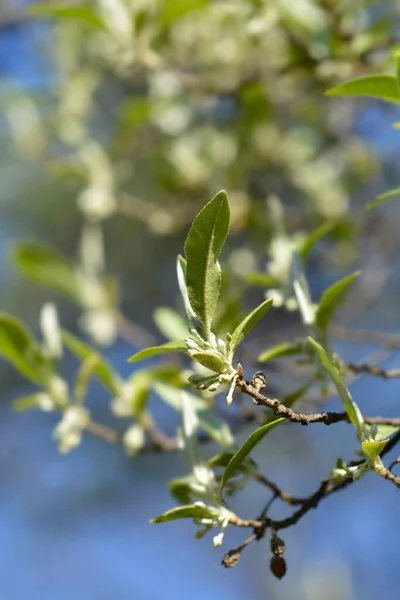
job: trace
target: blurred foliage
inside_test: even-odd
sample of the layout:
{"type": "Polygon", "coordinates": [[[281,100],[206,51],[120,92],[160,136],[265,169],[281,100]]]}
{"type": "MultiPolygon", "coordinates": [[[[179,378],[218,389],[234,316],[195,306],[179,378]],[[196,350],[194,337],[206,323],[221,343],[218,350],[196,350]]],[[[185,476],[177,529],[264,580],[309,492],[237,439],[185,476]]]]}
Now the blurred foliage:
{"type": "MultiPolygon", "coordinates": [[[[14,253],[14,266],[28,279],[75,302],[80,312],[79,326],[93,346],[61,329],[54,305],[46,303],[41,314],[41,337],[38,341],[17,319],[0,314],[0,353],[41,390],[17,400],[17,410],[35,407],[62,414],[53,434],[62,453],[78,446],[85,431],[123,445],[130,456],[149,446],[164,450],[183,448],[191,474],[171,482],[171,493],[185,505],[163,514],[155,522],[189,517],[203,527],[197,538],[215,526],[221,529],[212,542],[220,546],[226,527],[242,522],[223,500],[244,487],[248,480],[262,477],[248,455],[268,433],[286,419],[308,424],[290,408],[315,384],[322,394],[332,383],[347,413],[339,419],[353,423],[362,462],[337,465],[326,485],[346,485],[372,469],[382,476],[385,470],[380,456],[389,440],[378,439],[378,429],[369,428],[343,380],[347,366],[331,351],[327,328],[358,272],[344,277],[326,289],[318,303],[313,300],[304,266],[315,246],[330,237],[339,243],[329,246],[328,265],[348,266],[354,257],[348,235],[358,224],[350,216],[350,198],[356,190],[365,189],[379,169],[378,159],[356,134],[353,104],[323,97],[330,87],[330,95],[366,95],[399,102],[398,76],[381,75],[394,64],[396,7],[367,1],[362,3],[334,0],[223,0],[96,0],[85,3],[56,2],[32,5],[28,17],[49,22],[43,50],[51,61],[52,88],[44,104],[32,93],[15,91],[2,96],[7,124],[17,149],[26,159],[44,165],[53,179],[79,211],[78,248],[73,259],[41,241],[18,243],[14,253]],[[263,362],[290,355],[311,371],[281,402],[264,398],[270,414],[240,448],[227,421],[217,414],[215,393],[222,385],[229,406],[238,386],[260,404],[258,394],[266,382],[259,374],[249,385],[236,358],[236,349],[273,304],[296,313],[305,335],[267,348],[257,359],[263,362]],[[191,227],[177,264],[178,283],[187,320],[173,309],[158,307],[153,319],[168,341],[158,347],[143,328],[140,312],[131,324],[121,310],[129,282],[122,270],[110,277],[108,260],[116,244],[127,263],[135,260],[134,248],[107,234],[109,224],[119,217],[133,219],[127,234],[140,246],[143,225],[152,237],[182,236],[191,227]],[[137,346],[147,346],[132,356],[132,362],[178,351],[185,355],[183,366],[165,363],[139,368],[125,380],[95,347],[112,345],[118,337],[128,337],[137,346]],[[111,413],[128,421],[122,435],[93,421],[84,403],[91,378],[97,378],[109,392],[111,413]],[[152,393],[179,413],[181,423],[177,438],[170,438],[156,425],[150,400],[152,393]],[[267,288],[263,301],[243,318],[242,296],[248,283],[267,288]],[[59,373],[64,345],[80,360],[73,383],[59,373]],[[222,284],[219,256],[231,225],[237,244],[227,259],[230,271],[222,284]],[[220,446],[223,452],[205,463],[198,445],[199,430],[220,446]],[[269,262],[263,271],[258,265],[265,252],[269,262]],[[197,395],[183,391],[191,384],[197,395]],[[215,473],[212,467],[224,467],[223,474],[215,473]]],[[[155,270],[147,247],[140,251],[141,272],[160,286],[165,257],[158,257],[155,270]]],[[[55,196],[53,218],[63,224],[55,196]]],[[[144,298],[143,280],[131,283],[144,298]]],[[[374,205],[399,192],[394,189],[376,200],[374,205]]]]}

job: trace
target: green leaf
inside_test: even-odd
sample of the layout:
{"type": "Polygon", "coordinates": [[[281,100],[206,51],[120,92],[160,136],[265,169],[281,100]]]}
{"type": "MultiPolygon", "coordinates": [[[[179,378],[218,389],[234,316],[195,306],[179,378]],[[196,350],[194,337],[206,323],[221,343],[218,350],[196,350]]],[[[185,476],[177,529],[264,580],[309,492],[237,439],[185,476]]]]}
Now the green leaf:
{"type": "Polygon", "coordinates": [[[184,340],[178,341],[171,341],[159,346],[151,347],[142,350],[138,352],[129,358],[127,362],[135,362],[155,356],[166,353],[177,352],[186,352],[187,348],[186,344],[184,340]]]}
{"type": "Polygon", "coordinates": [[[36,393],[23,396],[13,401],[12,408],[16,411],[20,412],[34,408],[37,408],[40,404],[39,400],[42,395],[43,397],[43,392],[38,392],[40,393],[36,393]]]}
{"type": "Polygon", "coordinates": [[[307,235],[307,236],[301,244],[299,250],[300,256],[302,261],[306,261],[311,250],[317,241],[322,237],[326,235],[332,231],[337,225],[337,223],[333,221],[327,221],[307,235]]]}
{"type": "Polygon", "coordinates": [[[236,328],[232,335],[232,338],[229,346],[231,355],[233,356],[234,352],[241,342],[248,334],[261,318],[264,314],[271,306],[273,303],[273,299],[271,298],[265,301],[250,313],[236,328]]]}
{"type": "Polygon", "coordinates": [[[377,98],[390,102],[400,103],[400,92],[398,86],[396,77],[388,75],[373,75],[359,78],[339,85],[329,90],[325,95],[332,96],[365,96],[377,98]]]}
{"type": "Polygon", "coordinates": [[[316,312],[315,319],[316,325],[324,332],[325,332],[330,323],[331,320],[336,309],[344,300],[349,286],[362,272],[358,271],[353,273],[336,282],[331,286],[325,290],[320,301],[316,312]]]}
{"type": "Polygon", "coordinates": [[[36,17],[57,18],[61,20],[68,19],[80,22],[95,28],[105,30],[106,28],[103,22],[94,9],[88,4],[81,4],[61,5],[57,3],[46,3],[44,4],[35,4],[28,9],[28,14],[31,16],[36,17]]]}
{"type": "Polygon", "coordinates": [[[120,382],[118,374],[113,369],[106,359],[101,355],[92,347],[68,332],[64,330],[62,333],[62,338],[64,343],[67,347],[75,356],[84,361],[94,355],[97,356],[97,361],[94,367],[94,372],[106,388],[113,394],[118,394],[120,389],[119,382],[120,382]]]}
{"type": "Polygon", "coordinates": [[[218,258],[226,239],[229,230],[230,212],[226,191],[221,191],[204,207],[194,220],[185,243],[185,253],[187,261],[186,276],[186,282],[190,304],[197,316],[203,324],[206,335],[209,336],[213,316],[216,308],[221,286],[221,269],[218,262],[218,258]]]}
{"type": "Polygon", "coordinates": [[[332,363],[323,347],[310,337],[307,337],[311,345],[317,352],[323,365],[330,376],[335,386],[344,406],[346,412],[351,422],[362,438],[364,436],[364,424],[362,415],[357,405],[353,400],[350,393],[341,378],[338,370],[332,363]]]}
{"type": "Polygon", "coordinates": [[[290,275],[294,294],[298,304],[303,323],[308,326],[313,325],[315,317],[314,307],[312,303],[307,281],[305,276],[303,263],[297,250],[294,250],[292,254],[291,270],[290,275]]]}
{"type": "MultiPolygon", "coordinates": [[[[225,469],[233,457],[236,452],[224,452],[218,454],[207,461],[207,466],[212,467],[222,467],[225,469]]],[[[236,470],[232,473],[230,477],[232,477],[239,473],[249,474],[253,474],[257,473],[257,466],[254,460],[249,457],[248,456],[245,460],[238,464],[236,470]]]]}
{"type": "Polygon", "coordinates": [[[155,310],[153,317],[156,324],[161,333],[168,339],[172,341],[178,339],[188,337],[188,328],[186,320],[175,310],[165,307],[160,307],[155,310]]]}
{"type": "Polygon", "coordinates": [[[191,484],[193,481],[193,477],[189,475],[189,476],[174,479],[169,482],[168,487],[170,492],[179,503],[183,504],[189,504],[191,500],[191,484]]]}
{"type": "MultiPolygon", "coordinates": [[[[382,424],[378,424],[376,427],[376,432],[377,432],[374,438],[376,441],[380,441],[391,436],[399,431],[399,427],[391,425],[382,424]]],[[[369,429],[372,426],[368,426],[369,429]]]]}
{"type": "Polygon", "coordinates": [[[366,206],[367,209],[371,209],[376,207],[383,203],[387,200],[393,197],[399,196],[400,194],[400,188],[396,188],[396,189],[391,190],[377,196],[373,201],[369,202],[366,206]]]}
{"type": "Polygon", "coordinates": [[[283,418],[279,418],[272,422],[262,426],[253,432],[246,441],[230,460],[225,470],[221,481],[219,493],[220,497],[222,495],[222,491],[230,477],[235,473],[240,465],[258,443],[275,427],[286,420],[283,418]]]}
{"type": "Polygon", "coordinates": [[[215,512],[210,508],[206,506],[192,505],[187,505],[171,509],[159,516],[154,518],[149,522],[154,523],[158,523],[187,518],[197,519],[206,518],[215,518],[215,512]]]}
{"type": "Polygon", "coordinates": [[[372,460],[376,460],[381,453],[385,447],[389,440],[384,440],[380,441],[366,441],[362,442],[362,448],[366,455],[372,460]]]}
{"type": "Polygon", "coordinates": [[[101,361],[100,357],[97,353],[93,353],[84,360],[79,369],[76,378],[74,389],[74,401],[79,404],[83,402],[91,378],[95,372],[98,365],[101,361]]]}
{"type": "Polygon", "coordinates": [[[81,281],[73,263],[66,258],[62,253],[55,249],[37,242],[29,242],[20,244],[15,247],[13,257],[16,267],[21,274],[40,286],[42,286],[61,293],[71,298],[75,301],[80,302],[81,296],[80,292],[81,288],[81,281]]]}
{"type": "Polygon", "coordinates": [[[279,283],[278,280],[274,277],[264,272],[260,272],[248,272],[243,275],[243,280],[250,285],[260,286],[268,288],[273,288],[280,284],[279,283]]]}
{"type": "Polygon", "coordinates": [[[190,303],[188,293],[186,281],[186,274],[187,264],[185,259],[181,255],[177,255],[177,274],[178,284],[180,291],[184,304],[185,309],[187,316],[190,321],[194,321],[196,319],[196,315],[190,303]]]}
{"type": "Polygon", "coordinates": [[[214,372],[219,373],[223,373],[226,369],[227,365],[218,355],[214,355],[207,352],[196,351],[192,351],[190,355],[192,359],[207,368],[214,372]]]}
{"type": "MultiPolygon", "coordinates": [[[[200,428],[206,432],[213,440],[222,446],[227,447],[231,447],[233,443],[233,437],[229,427],[226,423],[216,416],[214,412],[210,410],[206,401],[198,396],[185,392],[185,394],[194,408],[200,428]]],[[[155,383],[153,388],[162,399],[176,410],[182,411],[181,392],[175,388],[161,383],[155,383]]]]}
{"type": "Polygon", "coordinates": [[[46,384],[52,371],[52,362],[45,358],[39,346],[30,333],[19,320],[4,313],[0,313],[0,354],[13,364],[16,369],[31,381],[40,384],[46,384]]]}
{"type": "Polygon", "coordinates": [[[284,342],[271,347],[260,354],[257,360],[260,362],[266,362],[280,358],[286,356],[298,354],[302,352],[303,346],[301,342],[284,342]]]}

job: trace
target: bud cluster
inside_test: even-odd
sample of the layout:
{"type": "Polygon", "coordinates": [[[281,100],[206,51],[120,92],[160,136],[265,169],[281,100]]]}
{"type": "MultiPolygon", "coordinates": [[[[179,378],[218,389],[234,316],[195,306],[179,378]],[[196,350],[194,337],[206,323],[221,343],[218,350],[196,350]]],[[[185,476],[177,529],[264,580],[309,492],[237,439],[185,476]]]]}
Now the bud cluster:
{"type": "Polygon", "coordinates": [[[212,376],[204,376],[201,374],[195,374],[189,377],[189,380],[197,389],[215,392],[222,384],[231,382],[231,386],[226,400],[228,404],[231,404],[233,391],[236,383],[237,375],[237,371],[232,366],[232,361],[229,346],[231,339],[230,333],[226,335],[225,340],[218,338],[211,332],[208,340],[204,340],[197,330],[192,328],[188,330],[192,336],[185,339],[189,356],[198,363],[214,372],[212,376]]]}

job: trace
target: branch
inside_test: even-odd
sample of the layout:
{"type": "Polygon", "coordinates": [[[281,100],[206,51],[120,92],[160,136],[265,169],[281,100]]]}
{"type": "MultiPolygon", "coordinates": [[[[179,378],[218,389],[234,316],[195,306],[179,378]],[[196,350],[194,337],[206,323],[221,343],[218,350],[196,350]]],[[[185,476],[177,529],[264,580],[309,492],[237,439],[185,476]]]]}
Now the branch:
{"type": "Polygon", "coordinates": [[[400,369],[391,369],[387,370],[365,363],[360,364],[346,363],[344,361],[343,365],[352,372],[357,374],[364,373],[374,376],[379,377],[386,379],[396,378],[400,377],[400,369]]]}
{"type": "Polygon", "coordinates": [[[345,327],[336,325],[331,325],[330,330],[333,336],[339,339],[343,339],[358,342],[370,342],[379,344],[384,346],[387,348],[393,348],[400,347],[400,336],[396,336],[380,332],[356,330],[350,330],[345,327]]]}
{"type": "MultiPolygon", "coordinates": [[[[315,423],[322,423],[326,425],[330,425],[339,422],[349,422],[349,418],[346,412],[325,412],[310,414],[297,413],[290,408],[286,406],[276,399],[271,399],[261,394],[259,390],[243,379],[238,379],[236,385],[245,393],[253,398],[253,402],[257,405],[261,405],[271,409],[276,416],[284,418],[291,422],[303,425],[307,425],[315,423]]],[[[366,424],[383,424],[387,425],[400,426],[400,418],[378,417],[363,417],[366,424]]]]}
{"type": "MultiPolygon", "coordinates": [[[[229,552],[223,557],[222,562],[223,566],[228,567],[234,566],[238,561],[240,557],[240,553],[243,548],[253,541],[262,539],[269,527],[273,533],[297,524],[300,519],[312,509],[317,507],[323,499],[338,491],[347,487],[353,483],[353,479],[350,475],[348,478],[336,484],[327,478],[322,481],[316,491],[307,497],[294,499],[292,503],[301,504],[301,507],[290,516],[280,520],[274,520],[264,514],[262,518],[245,520],[235,515],[231,520],[231,524],[238,527],[253,528],[255,533],[250,537],[239,547],[229,552]]],[[[287,502],[292,496],[282,491],[279,487],[265,479],[266,484],[274,493],[274,497],[278,497],[287,502]]],[[[381,454],[381,458],[388,454],[400,441],[400,430],[390,439],[381,454]]],[[[383,477],[391,481],[398,487],[400,487],[400,477],[396,477],[390,470],[384,468],[380,473],[383,477]]],[[[357,466],[363,463],[363,459],[356,461],[351,461],[347,466],[357,466]]],[[[392,466],[398,461],[394,461],[391,466],[392,466]]]]}

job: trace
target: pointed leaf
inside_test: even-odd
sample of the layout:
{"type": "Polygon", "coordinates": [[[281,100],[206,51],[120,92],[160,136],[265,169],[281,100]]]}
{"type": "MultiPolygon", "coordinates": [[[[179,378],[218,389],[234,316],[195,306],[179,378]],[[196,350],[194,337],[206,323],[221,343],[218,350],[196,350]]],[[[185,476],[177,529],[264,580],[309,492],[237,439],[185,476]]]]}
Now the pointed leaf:
{"type": "Polygon", "coordinates": [[[87,390],[90,380],[94,374],[97,367],[101,362],[101,358],[97,353],[93,353],[84,360],[81,365],[78,371],[75,382],[74,391],[74,401],[79,404],[83,403],[87,390]]]}
{"type": "Polygon", "coordinates": [[[336,227],[337,223],[333,221],[327,221],[307,235],[305,239],[301,244],[299,250],[300,256],[303,261],[306,261],[311,250],[317,241],[322,237],[326,235],[332,231],[336,227]]]}
{"type": "Polygon", "coordinates": [[[178,284],[184,304],[185,310],[188,318],[191,322],[196,319],[196,315],[190,303],[188,293],[186,281],[186,274],[187,264],[185,258],[178,254],[177,259],[177,274],[178,284]]]}
{"type": "Polygon", "coordinates": [[[280,358],[286,356],[298,354],[302,352],[303,346],[301,342],[283,342],[272,347],[260,354],[257,360],[260,362],[266,362],[280,358]]]}
{"type": "Polygon", "coordinates": [[[188,336],[188,328],[186,320],[175,310],[165,307],[160,307],[155,310],[153,317],[156,324],[161,333],[168,339],[172,341],[178,339],[184,338],[188,336]]]}
{"type": "Polygon", "coordinates": [[[376,207],[383,203],[387,200],[393,197],[399,196],[400,194],[400,188],[396,188],[396,189],[391,190],[381,194],[376,197],[373,201],[369,202],[366,206],[367,209],[371,209],[376,207]]]}
{"type": "Polygon", "coordinates": [[[349,391],[342,380],[338,370],[332,363],[325,350],[315,340],[310,337],[308,337],[309,342],[317,352],[323,365],[328,373],[338,392],[350,421],[362,438],[364,435],[364,424],[362,415],[357,405],[353,400],[349,391]]]}
{"type": "Polygon", "coordinates": [[[0,354],[13,364],[16,369],[31,381],[40,384],[45,384],[52,371],[51,361],[45,358],[37,343],[29,332],[20,321],[4,313],[0,313],[0,354]]]}
{"type": "Polygon", "coordinates": [[[266,311],[270,308],[273,303],[273,299],[271,298],[265,301],[250,313],[238,326],[233,333],[232,338],[230,344],[230,352],[232,356],[237,348],[241,342],[262,317],[266,311]]]}
{"type": "Polygon", "coordinates": [[[384,440],[380,441],[366,441],[362,442],[362,448],[365,453],[368,457],[374,461],[381,453],[385,447],[389,440],[384,440]]]}
{"type": "Polygon", "coordinates": [[[155,356],[166,353],[177,352],[186,352],[187,348],[186,344],[184,340],[174,341],[168,342],[162,345],[148,348],[142,350],[138,352],[129,358],[127,362],[135,362],[155,356]]]}
{"type": "Polygon", "coordinates": [[[220,497],[222,495],[222,491],[230,477],[235,473],[240,465],[258,443],[273,429],[278,425],[284,422],[285,418],[279,418],[273,422],[265,424],[253,432],[242,446],[230,460],[225,470],[221,481],[219,493],[220,497]]]}
{"type": "Polygon", "coordinates": [[[157,517],[154,518],[149,522],[154,523],[158,523],[187,518],[197,519],[206,518],[215,518],[215,512],[210,508],[206,506],[202,506],[193,504],[195,505],[188,505],[175,508],[169,510],[157,517]]]}
{"type": "Polygon", "coordinates": [[[37,242],[29,242],[20,244],[15,247],[13,257],[16,267],[20,273],[38,285],[48,288],[66,295],[74,300],[79,302],[81,297],[80,295],[81,283],[73,263],[66,258],[62,253],[55,249],[37,242]]]}
{"type": "Polygon", "coordinates": [[[268,274],[269,273],[254,271],[256,272],[248,272],[243,275],[243,280],[250,285],[260,286],[270,288],[276,287],[280,282],[274,277],[268,274]]]}
{"type": "Polygon", "coordinates": [[[99,358],[94,366],[94,372],[106,388],[113,394],[119,394],[119,377],[105,358],[101,355],[92,347],[63,329],[62,334],[63,342],[74,355],[83,361],[87,360],[91,356],[95,355],[99,358]]]}
{"type": "Polygon", "coordinates": [[[106,29],[105,25],[98,15],[94,8],[87,3],[66,5],[61,5],[55,2],[51,3],[39,3],[29,7],[28,14],[33,17],[42,17],[72,20],[89,25],[98,29],[106,29]]]}
{"type": "Polygon", "coordinates": [[[315,321],[318,327],[324,332],[325,332],[330,323],[331,320],[336,309],[345,299],[349,285],[361,274],[360,270],[338,281],[324,291],[316,312],[315,321]]]}
{"type": "Polygon", "coordinates": [[[217,355],[206,352],[196,351],[198,352],[192,351],[190,355],[192,359],[199,363],[205,367],[217,373],[222,373],[226,370],[227,364],[217,355]]]}
{"type": "Polygon", "coordinates": [[[185,253],[187,261],[186,280],[188,295],[191,307],[204,326],[206,335],[210,333],[212,319],[216,308],[221,286],[221,269],[218,262],[218,258],[226,239],[228,233],[230,220],[230,212],[226,191],[221,191],[201,211],[194,220],[185,243],[185,253]]]}
{"type": "Polygon", "coordinates": [[[398,86],[396,77],[388,75],[373,75],[359,78],[339,85],[329,90],[326,94],[328,96],[365,96],[377,98],[390,102],[400,103],[400,92],[398,86]]]}
{"type": "Polygon", "coordinates": [[[193,481],[193,476],[190,475],[185,477],[174,479],[169,482],[168,486],[170,493],[174,496],[176,500],[182,504],[186,505],[190,503],[191,499],[191,485],[190,485],[193,481]]]}
{"type": "Polygon", "coordinates": [[[12,402],[12,408],[16,411],[20,412],[34,408],[40,407],[40,398],[44,396],[43,392],[35,393],[23,396],[17,399],[12,402]]]}
{"type": "Polygon", "coordinates": [[[312,325],[315,320],[315,313],[308,285],[304,271],[304,267],[298,251],[294,250],[292,254],[291,271],[291,279],[294,295],[297,301],[302,319],[304,324],[308,326],[312,325]]]}

